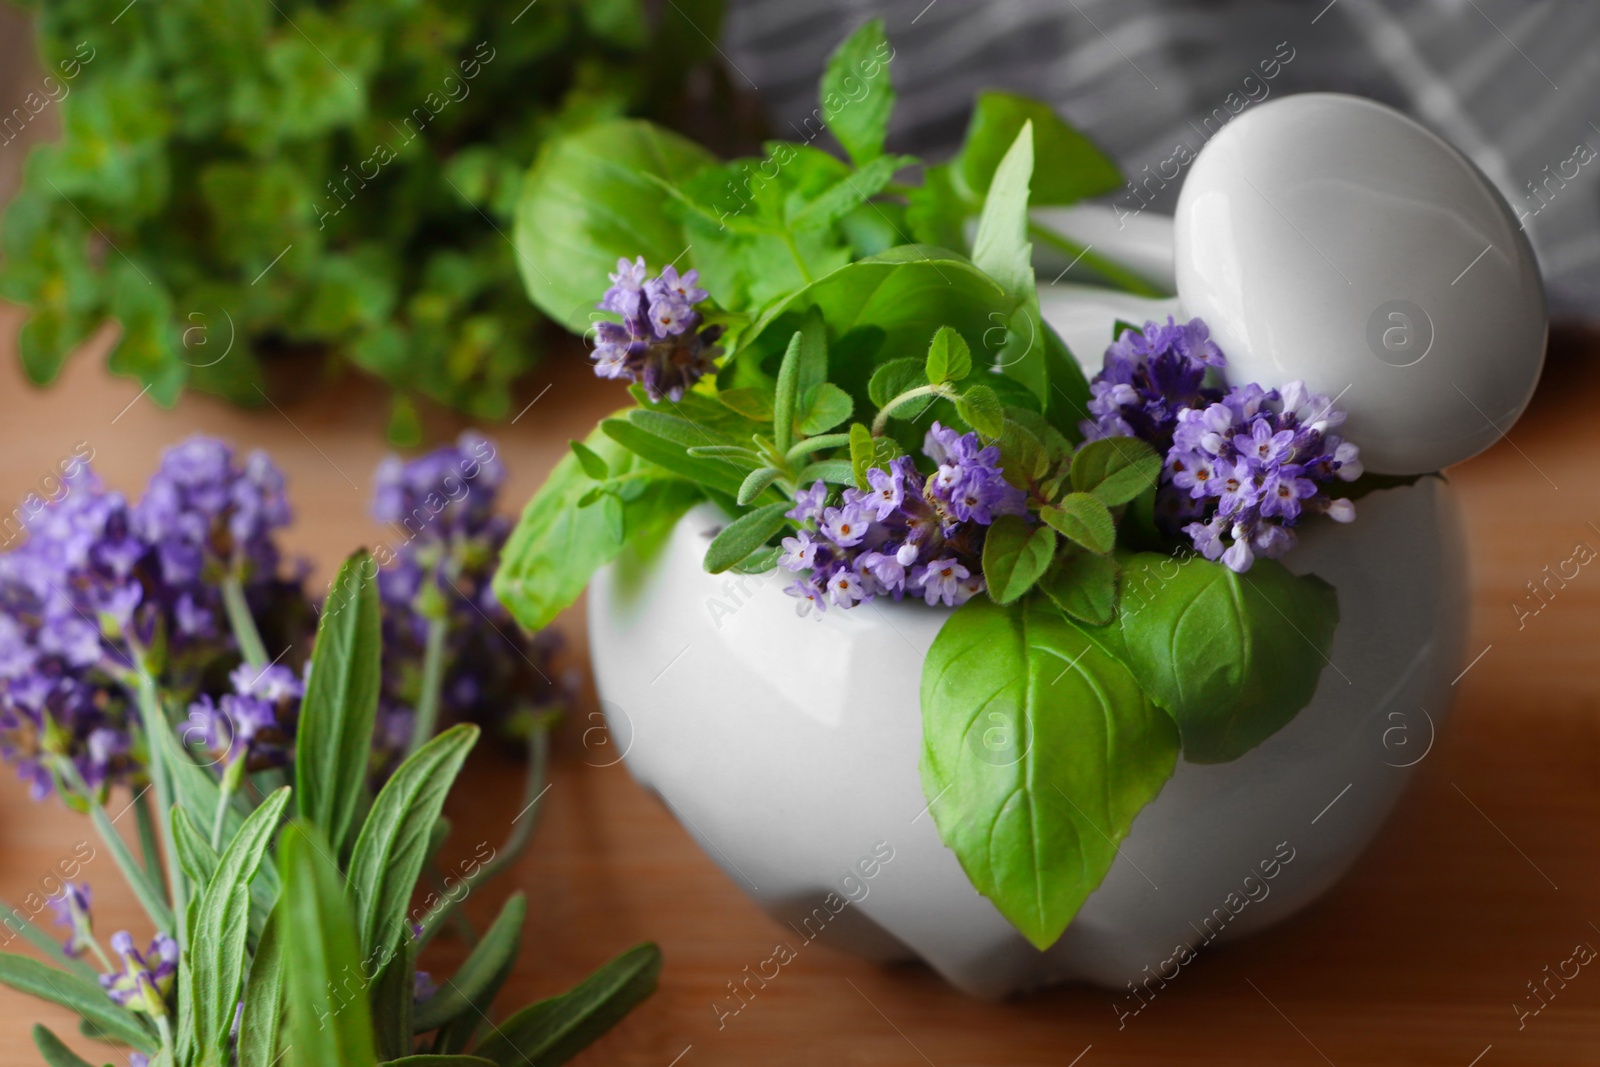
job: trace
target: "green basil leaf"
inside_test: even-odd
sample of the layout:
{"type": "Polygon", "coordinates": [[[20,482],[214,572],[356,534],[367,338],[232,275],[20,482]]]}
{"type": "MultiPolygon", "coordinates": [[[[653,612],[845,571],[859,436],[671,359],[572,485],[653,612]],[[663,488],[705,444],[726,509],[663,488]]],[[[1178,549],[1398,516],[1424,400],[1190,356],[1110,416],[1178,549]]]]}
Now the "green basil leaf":
{"type": "Polygon", "coordinates": [[[824,433],[849,419],[853,411],[853,402],[848,393],[830,382],[822,382],[808,389],[800,406],[802,412],[799,429],[802,434],[809,437],[824,433]]]}
{"type": "Polygon", "coordinates": [[[480,730],[472,724],[458,724],[432,738],[401,764],[378,795],[356,842],[349,868],[363,950],[386,961],[411,934],[408,913],[410,899],[426,857],[430,833],[465,758],[478,739],[480,730]]]}
{"type": "Polygon", "coordinates": [[[1116,619],[1118,569],[1113,557],[1091,553],[1074,545],[1061,555],[1039,582],[1039,587],[1064,613],[1090,626],[1106,626],[1116,619]]]}
{"type": "MultiPolygon", "coordinates": [[[[532,497],[502,552],[494,580],[494,593],[525,628],[534,632],[547,626],[559,612],[575,602],[595,572],[623,550],[625,538],[636,543],[671,525],[704,494],[693,485],[669,476],[634,481],[639,490],[622,505],[623,529],[618,532],[611,519],[596,508],[579,509],[575,503],[595,485],[583,470],[574,454],[563,457],[540,490],[532,497]]],[[[618,476],[640,471],[645,465],[636,455],[597,429],[587,439],[585,444],[607,461],[608,468],[618,476]]]]}
{"type": "Polygon", "coordinates": [[[522,1009],[497,1026],[494,1033],[479,1046],[475,1053],[502,1067],[524,1067],[528,1063],[537,1063],[541,1067],[557,1067],[594,1042],[654,991],[661,964],[660,950],[652,943],[643,943],[623,953],[601,967],[568,992],[522,1009]]]}
{"type": "Polygon", "coordinates": [[[1237,574],[1221,564],[1191,557],[1181,562],[1157,553],[1140,553],[1125,564],[1120,620],[1129,661],[1156,702],[1171,714],[1181,730],[1185,759],[1200,764],[1235,760],[1283,727],[1313,698],[1325,664],[1339,616],[1336,591],[1315,575],[1297,576],[1272,560],[1257,561],[1247,574],[1237,574]]]}
{"type": "Polygon", "coordinates": [[[29,958],[8,953],[0,953],[0,982],[20,992],[59,1005],[87,1020],[105,1040],[125,1044],[143,1053],[152,1054],[160,1047],[156,1036],[137,1015],[111,1001],[98,983],[29,958]]]}
{"type": "Polygon", "coordinates": [[[1030,590],[1049,566],[1056,550],[1056,533],[1046,525],[1032,526],[1026,519],[1016,515],[1003,515],[996,518],[986,534],[983,551],[983,571],[991,597],[1003,605],[1013,602],[1030,590]]]}
{"type": "Polygon", "coordinates": [[[276,907],[267,919],[251,962],[242,1000],[243,1005],[239,1031],[238,1056],[239,1067],[274,1067],[282,1053],[280,1044],[284,1036],[285,986],[283,943],[279,928],[280,911],[276,907]]]}
{"type": "Polygon", "coordinates": [[[857,166],[864,166],[882,154],[895,97],[889,70],[893,52],[887,42],[883,19],[873,19],[857,30],[838,47],[830,57],[820,83],[821,121],[831,130],[857,166]]]}
{"type": "Polygon", "coordinates": [[[1108,437],[1084,444],[1072,458],[1071,479],[1074,490],[1094,495],[1109,507],[1126,503],[1157,483],[1163,460],[1149,444],[1134,437],[1108,437]]]}
{"type": "Polygon", "coordinates": [[[199,899],[193,940],[189,946],[190,988],[197,1049],[202,1062],[223,1062],[227,1057],[227,1047],[243,981],[250,902],[248,886],[265,854],[292,791],[285,786],[274,792],[249,816],[221,856],[214,873],[199,899]]]}
{"type": "Polygon", "coordinates": [[[930,165],[923,169],[923,183],[907,192],[906,221],[914,240],[921,244],[962,252],[966,250],[965,221],[974,210],[954,187],[951,164],[930,165]]]}
{"type": "Polygon", "coordinates": [[[1003,158],[1025,124],[1033,124],[1037,176],[1031,200],[1038,206],[1068,204],[1121,189],[1124,180],[1115,163],[1087,138],[1062,120],[1048,104],[1008,93],[991,91],[978,95],[963,147],[954,167],[959,181],[973,200],[983,197],[989,190],[1003,158]]]}
{"type": "Polygon", "coordinates": [[[78,1056],[48,1028],[41,1024],[34,1024],[32,1035],[35,1044],[49,1067],[94,1067],[78,1056]]]}
{"type": "Polygon", "coordinates": [[[596,452],[578,440],[570,440],[569,444],[572,451],[586,474],[597,481],[602,481],[610,477],[610,472],[605,460],[599,456],[596,452]]]}
{"type": "Polygon", "coordinates": [[[782,472],[774,467],[764,467],[751,472],[741,485],[736,499],[739,506],[748,506],[757,498],[778,478],[782,476],[782,472]]]}
{"type": "Polygon", "coordinates": [[[285,933],[293,937],[292,951],[283,951],[288,1058],[291,1066],[320,1067],[337,1063],[341,1067],[372,1067],[377,1063],[360,936],[345,893],[345,879],[331,855],[332,847],[315,824],[302,819],[291,822],[282,835],[279,851],[280,876],[283,889],[281,922],[285,933]]]}
{"type": "Polygon", "coordinates": [[[973,884],[1039,950],[1052,945],[1108,871],[1137,813],[1157,795],[1175,767],[1179,738],[1170,718],[1153,705],[1131,672],[1037,594],[1004,607],[977,597],[953,611],[936,637],[924,664],[921,694],[923,717],[922,785],[943,842],[954,851],[973,884]]]}
{"type": "Polygon", "coordinates": [[[339,571],[320,617],[298,728],[295,759],[295,796],[299,812],[319,827],[338,855],[343,854],[368,778],[372,737],[380,684],[381,635],[375,561],[362,550],[349,557],[339,571]]]}
{"type": "Polygon", "coordinates": [[[993,353],[1016,301],[970,262],[948,251],[917,246],[900,246],[884,254],[844,266],[776,302],[748,331],[736,362],[749,364],[778,359],[804,311],[819,307],[838,348],[852,337],[871,344],[853,358],[830,361],[828,379],[851,394],[860,412],[871,402],[866,387],[877,366],[898,358],[914,359],[921,375],[930,342],[930,323],[947,324],[961,333],[975,352],[993,353]]]}
{"type": "Polygon", "coordinates": [[[708,547],[704,560],[704,569],[710,573],[720,573],[727,570],[761,548],[789,522],[784,514],[795,506],[791,500],[763,506],[747,513],[734,520],[722,529],[708,547]]]}
{"type": "Polygon", "coordinates": [[[653,270],[678,259],[690,243],[681,226],[666,209],[669,195],[652,177],[676,185],[717,162],[706,150],[664,128],[639,120],[610,120],[583,126],[547,140],[523,182],[512,238],[521,275],[530,299],[543,313],[577,334],[588,328],[594,316],[594,303],[604,291],[619,258],[643,256],[653,270]]]}
{"type": "Polygon", "coordinates": [[[957,397],[955,403],[959,415],[986,440],[992,440],[1001,436],[1004,431],[1004,406],[993,388],[984,384],[973,384],[957,397]]]}
{"type": "Polygon", "coordinates": [[[527,909],[525,895],[518,891],[507,899],[496,919],[452,978],[432,996],[417,1006],[413,1018],[413,1032],[420,1034],[439,1028],[481,1001],[495,979],[513,963],[520,948],[520,940],[527,909]]]}
{"type": "Polygon", "coordinates": [[[1067,441],[1076,442],[1083,440],[1080,423],[1089,418],[1087,407],[1090,395],[1089,385],[1078,363],[1056,330],[1045,322],[1042,327],[1044,343],[1042,348],[1045,370],[1050,386],[1044,409],[1050,423],[1067,441]]]}
{"type": "Polygon", "coordinates": [[[1110,552],[1115,545],[1116,527],[1108,509],[1098,498],[1085,493],[1073,492],[1062,498],[1057,504],[1044,506],[1040,513],[1041,519],[1074,542],[1102,555],[1110,552]]]}
{"type": "Polygon", "coordinates": [[[973,365],[970,347],[962,336],[948,326],[940,326],[930,346],[925,366],[926,379],[932,384],[959,381],[971,374],[973,365]]]}
{"type": "MultiPolygon", "coordinates": [[[[730,496],[736,495],[743,478],[737,469],[724,460],[698,459],[687,454],[686,446],[646,430],[626,419],[609,418],[601,421],[600,428],[609,437],[643,459],[691,481],[730,496]]],[[[703,444],[715,444],[715,439],[706,439],[703,444]]]]}

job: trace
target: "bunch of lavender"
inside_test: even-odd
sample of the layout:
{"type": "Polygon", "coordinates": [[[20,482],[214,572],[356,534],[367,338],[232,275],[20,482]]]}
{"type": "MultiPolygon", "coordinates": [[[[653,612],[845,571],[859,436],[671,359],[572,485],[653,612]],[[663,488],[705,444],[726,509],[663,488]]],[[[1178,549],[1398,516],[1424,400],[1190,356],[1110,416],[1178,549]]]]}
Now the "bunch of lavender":
{"type": "Polygon", "coordinates": [[[391,456],[378,467],[372,514],[404,538],[384,557],[378,579],[386,646],[394,653],[386,658],[374,755],[379,772],[431,737],[439,722],[474,721],[524,741],[541,730],[545,720],[570,694],[566,679],[552,680],[551,660],[560,645],[557,633],[547,630],[531,636],[519,628],[490,590],[500,553],[511,524],[494,510],[506,474],[491,440],[469,431],[449,445],[407,463],[391,456]]]}
{"type": "Polygon", "coordinates": [[[1178,325],[1169,317],[1166,324],[1147,322],[1143,331],[1127,328],[1106,351],[1103,369],[1091,383],[1090,413],[1096,417],[1081,424],[1088,439],[1130,435],[1150,443],[1164,456],[1156,512],[1168,533],[1183,532],[1206,560],[1219,560],[1235,572],[1247,572],[1257,557],[1278,559],[1296,544],[1295,526],[1306,516],[1325,515],[1338,522],[1351,522],[1356,514],[1351,500],[1331,497],[1324,487],[1336,481],[1354,481],[1363,471],[1357,446],[1330,432],[1345,421],[1328,397],[1311,393],[1302,381],[1290,382],[1281,390],[1265,390],[1253,383],[1221,389],[1204,385],[1208,369],[1225,367],[1225,360],[1201,319],[1178,325]]]}
{"type": "Polygon", "coordinates": [[[908,593],[922,596],[928,605],[958,606],[985,589],[981,568],[984,532],[997,516],[1024,514],[1025,494],[1004,479],[997,446],[981,447],[976,433],[961,434],[935,422],[926,435],[922,452],[937,468],[930,476],[919,471],[911,457],[896,457],[887,468],[868,469],[869,491],[845,487],[840,504],[827,506],[828,488],[821,480],[797,494],[796,505],[785,516],[801,524],[796,536],[784,538],[780,567],[809,574],[788,586],[785,592],[815,607],[819,617],[830,603],[845,609],[886,594],[898,600],[908,593]]]}
{"type": "Polygon", "coordinates": [[[596,307],[621,317],[621,324],[604,320],[596,326],[597,341],[592,355],[597,376],[614,379],[623,378],[641,384],[653,403],[664,397],[679,401],[684,392],[711,369],[722,350],[716,343],[723,332],[720,326],[701,327],[702,318],[694,306],[708,298],[707,291],[698,287],[698,271],[692,270],[680,277],[674,266],[665,266],[658,277],[646,279],[647,269],[643,256],[631,263],[619,258],[617,272],[609,275],[612,284],[596,307]]]}
{"type": "Polygon", "coordinates": [[[260,452],[239,463],[223,443],[197,436],[169,450],[136,507],[120,493],[105,490],[86,462],[65,479],[65,493],[27,518],[28,540],[0,560],[0,749],[30,783],[37,798],[59,785],[71,803],[81,804],[85,789],[102,796],[112,783],[142,780],[146,742],[133,727],[131,709],[140,670],[150,671],[172,693],[194,693],[229,657],[267,663],[254,615],[269,615],[285,593],[298,594],[298,582],[280,578],[274,532],[289,521],[282,476],[260,452]]]}

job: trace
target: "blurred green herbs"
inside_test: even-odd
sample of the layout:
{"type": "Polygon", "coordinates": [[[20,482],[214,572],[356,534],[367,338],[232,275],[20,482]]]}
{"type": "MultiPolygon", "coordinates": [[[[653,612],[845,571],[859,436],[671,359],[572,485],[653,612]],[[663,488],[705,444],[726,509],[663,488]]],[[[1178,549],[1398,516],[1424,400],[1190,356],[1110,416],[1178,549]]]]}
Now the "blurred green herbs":
{"type": "Polygon", "coordinates": [[[524,297],[509,236],[522,170],[551,136],[634,113],[665,121],[681,112],[687,75],[713,48],[721,0],[540,0],[536,3],[225,0],[127,4],[122,0],[32,0],[42,79],[3,131],[9,142],[48,107],[59,112],[61,137],[30,150],[21,188],[0,222],[0,296],[30,309],[19,343],[26,374],[40,385],[54,381],[69,353],[110,317],[122,325],[109,367],[144,384],[159,403],[172,404],[186,386],[260,405],[279,379],[305,375],[303,358],[357,366],[394,388],[390,437],[408,443],[420,435],[415,399],[423,397],[483,419],[508,413],[513,383],[539,358],[541,319],[524,297]]]}

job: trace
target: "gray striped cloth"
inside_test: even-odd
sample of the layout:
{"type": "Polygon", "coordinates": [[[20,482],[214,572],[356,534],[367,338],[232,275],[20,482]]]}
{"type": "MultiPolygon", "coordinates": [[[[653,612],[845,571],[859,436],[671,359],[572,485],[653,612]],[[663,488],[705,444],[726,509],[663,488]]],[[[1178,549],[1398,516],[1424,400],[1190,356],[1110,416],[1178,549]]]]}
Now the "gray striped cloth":
{"type": "MultiPolygon", "coordinates": [[[[780,133],[816,107],[816,81],[828,53],[855,26],[873,16],[884,16],[896,54],[893,70],[899,96],[891,145],[936,160],[952,154],[962,138],[972,98],[982,88],[1004,88],[1046,99],[1113,154],[1131,176],[1170,157],[1180,140],[1197,149],[1204,140],[1196,131],[1231,95],[1254,102],[1293,92],[1332,90],[1361,94],[1405,110],[1459,147],[1498,186],[1533,237],[1556,314],[1600,319],[1600,5],[1589,0],[1210,0],[732,0],[723,46],[738,78],[754,89],[780,133]]],[[[1174,183],[1152,207],[1171,213],[1178,186],[1174,183]]]]}

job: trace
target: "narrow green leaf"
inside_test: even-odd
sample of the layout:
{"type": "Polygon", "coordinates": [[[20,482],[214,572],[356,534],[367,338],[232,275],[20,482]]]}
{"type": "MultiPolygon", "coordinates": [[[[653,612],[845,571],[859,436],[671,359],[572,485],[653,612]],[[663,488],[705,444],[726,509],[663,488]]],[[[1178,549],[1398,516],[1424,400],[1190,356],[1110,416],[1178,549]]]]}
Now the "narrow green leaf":
{"type": "Polygon", "coordinates": [[[719,391],[716,396],[716,400],[738,414],[757,422],[771,422],[774,417],[774,399],[768,392],[752,387],[741,387],[719,391]]]}
{"type": "MultiPolygon", "coordinates": [[[[688,455],[685,445],[669,440],[643,428],[626,419],[609,418],[602,421],[600,428],[609,437],[643,459],[682,477],[730,496],[735,496],[743,477],[735,467],[723,460],[699,459],[688,455]]],[[[713,439],[702,439],[699,444],[718,443],[713,439]]]]}
{"type": "Polygon", "coordinates": [[[803,485],[809,485],[818,480],[833,484],[850,485],[854,479],[853,465],[848,460],[822,460],[811,463],[799,472],[799,482],[803,485]]]}
{"type": "Polygon", "coordinates": [[[1332,586],[1314,575],[1296,576],[1275,561],[1258,560],[1247,574],[1239,574],[1220,564],[1193,557],[1181,561],[1156,553],[1140,553],[1125,564],[1120,620],[1129,662],[1154,700],[1174,717],[1181,732],[1185,758],[1195,763],[1221,763],[1238,758],[1286,725],[1315,695],[1339,618],[1337,595],[1332,586]]]}
{"type": "Polygon", "coordinates": [[[367,780],[372,735],[380,685],[381,633],[375,562],[366,551],[358,551],[343,563],[320,616],[298,728],[295,759],[295,795],[299,812],[322,830],[337,856],[343,854],[367,780]]]}
{"type": "Polygon", "coordinates": [[[955,610],[944,623],[925,660],[921,690],[923,715],[922,786],[943,842],[953,850],[972,882],[1041,951],[1055,943],[1089,895],[1101,884],[1138,812],[1157,795],[1175,767],[1179,739],[1171,719],[1148,700],[1133,673],[1037,593],[1004,607],[977,597],[955,610]]]}
{"type": "Polygon", "coordinates": [[[1048,505],[1041,509],[1040,516],[1045,522],[1071,540],[1095,553],[1108,554],[1115,545],[1116,528],[1109,510],[1103,502],[1090,494],[1073,492],[1064,497],[1056,505],[1048,505]]]}
{"type": "Polygon", "coordinates": [[[572,439],[569,444],[584,472],[597,481],[606,480],[610,475],[610,471],[604,459],[582,442],[572,439]]]}
{"type": "Polygon", "coordinates": [[[1113,557],[1091,553],[1072,545],[1040,579],[1039,588],[1063,611],[1073,618],[1092,626],[1104,626],[1114,621],[1116,615],[1118,569],[1113,557]]]}
{"type": "Polygon", "coordinates": [[[1034,166],[1033,125],[1025,121],[1001,162],[987,191],[973,243],[972,261],[1019,301],[1036,290],[1028,231],[1029,190],[1034,166]]]}
{"type": "Polygon", "coordinates": [[[243,980],[249,915],[249,884],[267,851],[292,791],[284,786],[268,797],[244,823],[222,855],[200,899],[189,956],[192,979],[192,1004],[198,1053],[204,1062],[220,1062],[226,1058],[227,1046],[243,980]]]}
{"type": "Polygon", "coordinates": [[[796,331],[791,338],[782,361],[777,379],[774,407],[774,440],[779,453],[787,452],[792,443],[797,409],[802,345],[802,331],[796,331]]]}
{"type": "Polygon", "coordinates": [[[292,951],[283,951],[286,1011],[288,1018],[286,1059],[291,1067],[372,1067],[377,1063],[359,930],[345,895],[345,879],[330,854],[332,847],[314,824],[302,819],[290,823],[281,837],[279,860],[283,893],[281,921],[293,940],[292,951]]]}
{"type": "Polygon", "coordinates": [[[525,895],[518,891],[506,900],[499,915],[449,982],[417,1007],[413,1019],[413,1030],[419,1034],[439,1028],[480,1002],[498,975],[514,961],[520,947],[520,939],[527,908],[525,895]]]}
{"type": "Polygon", "coordinates": [[[174,805],[171,815],[173,835],[181,866],[186,876],[198,887],[203,887],[209,882],[218,864],[219,856],[201,831],[196,827],[186,811],[179,805],[174,805]]]}
{"type": "Polygon", "coordinates": [[[956,398],[957,411],[965,421],[985,439],[992,440],[1001,436],[1004,431],[1004,407],[995,391],[986,384],[972,384],[956,398]]]}
{"type": "Polygon", "coordinates": [[[80,977],[93,981],[97,979],[99,972],[82,960],[66,956],[62,950],[62,942],[33,922],[24,911],[0,899],[0,923],[10,930],[23,936],[50,959],[80,977]]]}
{"type": "Polygon", "coordinates": [[[882,19],[873,19],[858,29],[837,48],[828,61],[819,86],[822,119],[858,166],[863,166],[882,154],[895,97],[888,68],[894,54],[888,43],[882,19]]]}
{"type": "Polygon", "coordinates": [[[704,569],[710,573],[722,573],[760,549],[788,523],[784,513],[793,508],[793,502],[786,501],[766,505],[746,513],[725,526],[708,547],[704,561],[704,569]]]}
{"type": "Polygon", "coordinates": [[[41,1024],[35,1024],[32,1031],[33,1040],[49,1067],[94,1067],[90,1063],[78,1056],[48,1028],[41,1024]]]}
{"type": "Polygon", "coordinates": [[[935,384],[951,381],[959,381],[967,377],[972,371],[972,359],[970,347],[962,336],[949,326],[941,326],[935,335],[930,347],[926,363],[926,375],[929,382],[935,384]]]}
{"type": "Polygon", "coordinates": [[[778,468],[768,466],[755,470],[747,477],[741,486],[737,498],[737,503],[741,506],[748,506],[768,488],[782,473],[778,468]]]}
{"type": "Polygon", "coordinates": [[[383,1062],[383,1067],[496,1067],[493,1061],[467,1054],[417,1054],[383,1062]]]}
{"type": "Polygon", "coordinates": [[[1079,492],[1091,493],[1109,507],[1126,503],[1156,484],[1162,465],[1162,457],[1147,442],[1131,437],[1108,437],[1084,444],[1073,457],[1071,468],[1072,487],[1079,492]]]}
{"type": "Polygon", "coordinates": [[[426,857],[430,831],[441,812],[446,796],[480,731],[472,724],[459,724],[439,734],[402,763],[378,795],[357,840],[349,867],[363,949],[369,956],[387,960],[403,940],[410,938],[409,902],[426,857]]]}
{"type": "Polygon", "coordinates": [[[847,432],[820,434],[799,442],[789,450],[786,458],[791,462],[818,451],[850,446],[851,442],[851,434],[847,432]]]}
{"type": "Polygon", "coordinates": [[[1003,515],[996,518],[986,534],[983,551],[983,571],[990,595],[998,602],[1006,604],[1016,600],[1031,589],[1048,567],[1055,553],[1056,533],[1046,525],[1032,526],[1023,516],[1003,515]]]}
{"type": "Polygon", "coordinates": [[[654,991],[661,964],[660,951],[653,943],[645,943],[630,949],[601,967],[567,993],[528,1006],[498,1025],[494,1033],[478,1047],[477,1054],[503,1067],[524,1067],[529,1062],[545,1067],[561,1065],[600,1037],[654,991]]]}
{"type": "Polygon", "coordinates": [[[415,977],[418,940],[409,937],[402,940],[397,951],[380,967],[370,989],[375,1043],[379,1057],[386,1060],[407,1056],[414,1048],[415,977]]]}
{"type": "Polygon", "coordinates": [[[112,1002],[98,983],[29,958],[0,952],[0,982],[18,991],[61,1006],[84,1018],[109,1040],[120,1042],[148,1055],[158,1048],[158,1040],[138,1016],[112,1002]]]}
{"type": "Polygon", "coordinates": [[[284,1034],[285,990],[284,947],[279,928],[279,912],[276,908],[268,917],[252,959],[243,995],[238,1047],[239,1067],[273,1067],[281,1054],[281,1040],[284,1034]]]}

